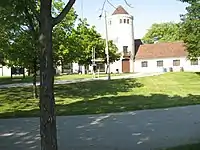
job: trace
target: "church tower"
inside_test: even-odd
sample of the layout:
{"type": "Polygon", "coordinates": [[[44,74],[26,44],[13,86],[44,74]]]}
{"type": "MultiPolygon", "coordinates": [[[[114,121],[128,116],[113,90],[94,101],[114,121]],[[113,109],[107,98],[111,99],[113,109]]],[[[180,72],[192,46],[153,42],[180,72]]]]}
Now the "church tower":
{"type": "Polygon", "coordinates": [[[135,53],[134,35],[133,20],[133,16],[128,13],[122,6],[119,6],[108,19],[108,39],[113,41],[116,45],[118,48],[118,52],[122,53],[121,54],[121,56],[120,60],[111,64],[111,72],[115,73],[117,69],[120,73],[130,72],[134,72],[134,57],[135,53]]]}

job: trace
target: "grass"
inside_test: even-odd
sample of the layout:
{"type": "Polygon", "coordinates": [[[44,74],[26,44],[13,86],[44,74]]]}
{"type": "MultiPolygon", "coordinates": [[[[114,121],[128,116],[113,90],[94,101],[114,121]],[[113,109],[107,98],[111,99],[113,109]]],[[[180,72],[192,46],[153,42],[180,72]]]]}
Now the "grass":
{"type": "Polygon", "coordinates": [[[199,150],[200,148],[200,144],[194,144],[190,145],[180,146],[176,147],[167,149],[165,150],[199,150]]]}
{"type": "MultiPolygon", "coordinates": [[[[191,105],[200,104],[200,93],[199,95],[200,87],[200,76],[195,73],[166,73],[166,74],[158,76],[140,78],[136,79],[123,79],[107,81],[95,81],[62,85],[55,85],[56,111],[57,115],[72,115],[95,114],[101,113],[120,112],[138,110],[160,108],[165,108],[170,107],[191,105]]],[[[32,91],[31,87],[25,87],[21,88],[0,89],[0,118],[19,117],[25,117],[38,116],[39,114],[38,100],[32,98],[32,91]]]]}
{"type": "MultiPolygon", "coordinates": [[[[24,78],[21,76],[13,76],[12,80],[11,77],[0,77],[0,85],[10,84],[19,83],[32,83],[33,79],[32,80],[32,76],[27,76],[24,78]]],[[[55,80],[73,80],[87,78],[91,78],[94,76],[90,74],[73,74],[71,75],[65,75],[55,76],[55,80]]],[[[123,75],[125,74],[111,74],[111,76],[116,76],[123,75]]],[[[105,74],[100,74],[99,77],[104,77],[108,75],[105,74]]],[[[39,77],[37,77],[37,81],[39,81],[39,77]]],[[[96,77],[98,76],[97,74],[96,77]]]]}

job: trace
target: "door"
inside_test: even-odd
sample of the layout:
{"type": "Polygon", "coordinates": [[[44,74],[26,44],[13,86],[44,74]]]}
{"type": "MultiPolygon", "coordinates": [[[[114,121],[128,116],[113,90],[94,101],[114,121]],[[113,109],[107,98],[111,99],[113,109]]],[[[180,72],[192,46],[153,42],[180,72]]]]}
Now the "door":
{"type": "Polygon", "coordinates": [[[130,60],[128,59],[123,59],[122,62],[122,72],[125,73],[129,73],[130,71],[130,60]]]}

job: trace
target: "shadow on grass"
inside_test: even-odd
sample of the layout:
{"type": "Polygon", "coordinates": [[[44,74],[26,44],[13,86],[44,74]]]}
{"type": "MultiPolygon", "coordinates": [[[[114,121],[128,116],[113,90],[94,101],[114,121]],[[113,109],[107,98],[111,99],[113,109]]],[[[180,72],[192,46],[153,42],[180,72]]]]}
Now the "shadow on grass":
{"type": "MultiPolygon", "coordinates": [[[[61,85],[55,85],[55,95],[58,100],[55,101],[58,103],[70,103],[66,101],[71,98],[72,99],[80,98],[85,101],[89,99],[91,99],[108,95],[117,95],[119,91],[120,92],[128,92],[132,90],[133,88],[138,87],[142,87],[143,85],[135,80],[131,80],[119,79],[120,80],[115,80],[107,81],[103,80],[93,81],[81,83],[77,83],[61,85]]],[[[0,109],[0,115],[1,119],[4,115],[5,118],[11,116],[9,117],[35,116],[37,113],[39,108],[38,107],[38,100],[33,100],[32,92],[32,88],[30,87],[21,87],[19,88],[9,88],[1,89],[0,92],[0,97],[1,103],[6,106],[1,108],[0,109]],[[7,111],[2,111],[5,110],[7,111]]]]}
{"type": "Polygon", "coordinates": [[[32,99],[33,97],[33,91],[32,87],[16,87],[18,88],[13,87],[11,88],[4,88],[0,89],[0,94],[1,102],[14,102],[24,100],[32,99]]]}
{"type": "MultiPolygon", "coordinates": [[[[10,84],[23,83],[32,83],[33,81],[33,80],[32,76],[27,76],[24,78],[21,76],[14,76],[13,78],[9,77],[0,77],[0,85],[10,84]]],[[[39,77],[37,77],[37,81],[39,81],[39,77]]]]}
{"type": "Polygon", "coordinates": [[[200,75],[200,72],[194,72],[198,75],[200,75]]]}
{"type": "Polygon", "coordinates": [[[85,99],[94,98],[98,96],[113,95],[117,95],[119,91],[120,92],[128,92],[134,88],[142,87],[143,85],[135,80],[133,79],[119,79],[117,80],[111,80],[109,81],[105,80],[91,81],[82,83],[78,83],[61,85],[55,85],[55,96],[57,96],[61,98],[67,98],[65,97],[72,98],[81,98],[85,99]]]}
{"type": "Polygon", "coordinates": [[[167,95],[159,94],[153,94],[149,96],[139,95],[121,96],[105,97],[99,98],[84,102],[85,101],[81,101],[73,103],[66,105],[57,105],[57,114],[60,115],[77,115],[92,114],[107,113],[118,112],[122,112],[138,110],[152,109],[159,108],[164,108],[180,106],[184,106],[191,105],[200,104],[200,95],[189,95],[186,97],[174,96],[172,97],[167,95]]]}
{"type": "MultiPolygon", "coordinates": [[[[68,104],[57,104],[56,107],[56,113],[58,116],[77,115],[96,114],[100,114],[118,112],[123,112],[139,110],[151,109],[160,108],[167,108],[179,106],[184,106],[200,104],[200,95],[188,95],[187,97],[175,96],[172,97],[167,95],[159,94],[153,94],[149,96],[140,95],[120,96],[105,97],[97,98],[92,100],[86,101],[81,101],[68,104]]],[[[24,117],[34,117],[39,116],[39,108],[25,111],[27,110],[17,110],[10,112],[6,112],[0,113],[0,118],[24,117]]]]}

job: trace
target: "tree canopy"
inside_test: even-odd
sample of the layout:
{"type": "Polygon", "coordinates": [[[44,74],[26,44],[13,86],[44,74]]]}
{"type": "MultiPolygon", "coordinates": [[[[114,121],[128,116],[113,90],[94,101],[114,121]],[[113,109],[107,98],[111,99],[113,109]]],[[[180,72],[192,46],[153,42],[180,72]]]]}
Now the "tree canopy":
{"type": "Polygon", "coordinates": [[[180,33],[180,23],[167,22],[165,23],[157,23],[153,24],[149,30],[148,31],[143,38],[143,41],[146,43],[154,43],[155,39],[156,40],[159,42],[170,42],[177,41],[181,40],[180,33]]]}
{"type": "Polygon", "coordinates": [[[186,14],[181,16],[182,21],[181,36],[186,46],[188,53],[189,51],[189,56],[187,56],[191,59],[195,59],[198,57],[200,57],[200,1],[198,0],[181,0],[182,2],[186,2],[190,5],[186,8],[187,12],[186,14]]]}
{"type": "MultiPolygon", "coordinates": [[[[95,57],[103,60],[105,64],[106,60],[105,49],[106,45],[105,41],[106,40],[101,37],[100,33],[97,32],[95,26],[91,26],[88,24],[86,19],[81,20],[81,18],[76,28],[74,29],[72,34],[74,39],[77,41],[73,43],[76,43],[73,50],[78,52],[76,55],[78,56],[76,60],[76,62],[77,62],[82,65],[90,65],[92,62],[92,50],[94,47],[95,51],[95,57]]],[[[110,62],[113,62],[119,59],[120,57],[121,56],[117,53],[118,51],[118,49],[115,44],[111,41],[109,41],[109,46],[110,62]]]]}

